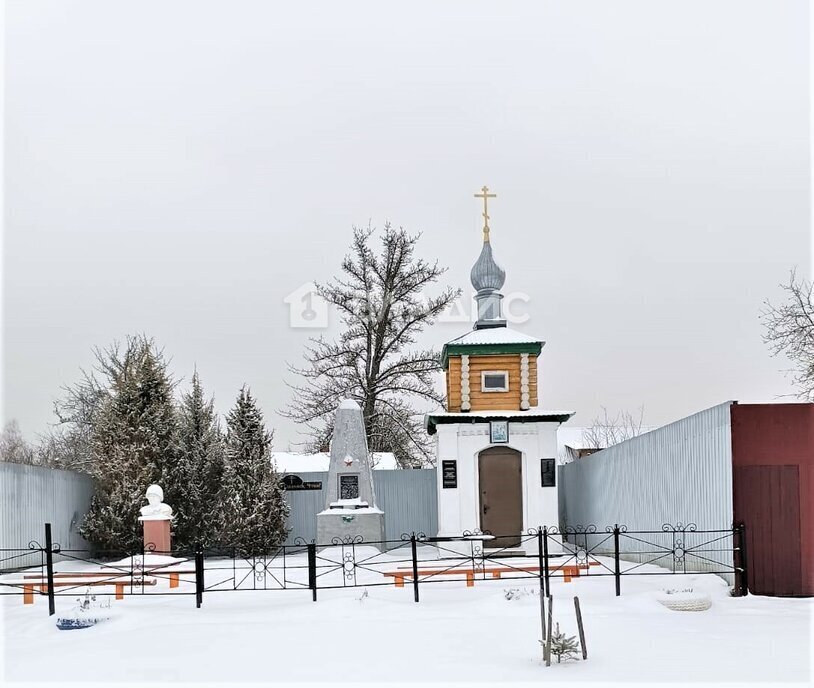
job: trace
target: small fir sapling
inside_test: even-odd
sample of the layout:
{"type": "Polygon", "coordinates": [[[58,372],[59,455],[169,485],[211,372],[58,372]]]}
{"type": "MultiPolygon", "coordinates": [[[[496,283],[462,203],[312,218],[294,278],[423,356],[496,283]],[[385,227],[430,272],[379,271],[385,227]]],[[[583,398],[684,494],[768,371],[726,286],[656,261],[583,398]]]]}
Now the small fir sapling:
{"type": "MultiPolygon", "coordinates": [[[[575,636],[567,636],[561,632],[557,623],[551,637],[551,654],[557,657],[557,662],[560,663],[562,659],[576,659],[579,651],[579,644],[575,636]]],[[[541,639],[540,643],[545,648],[546,641],[541,639]]]]}

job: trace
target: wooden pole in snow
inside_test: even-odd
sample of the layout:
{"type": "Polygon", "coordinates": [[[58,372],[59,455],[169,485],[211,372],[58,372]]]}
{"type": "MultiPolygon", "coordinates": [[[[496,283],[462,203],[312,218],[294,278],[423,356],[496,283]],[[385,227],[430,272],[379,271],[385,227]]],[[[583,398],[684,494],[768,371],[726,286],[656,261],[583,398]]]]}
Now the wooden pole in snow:
{"type": "Polygon", "coordinates": [[[551,663],[551,643],[553,632],[553,597],[549,595],[548,598],[548,634],[545,648],[545,658],[546,666],[549,667],[551,663]]]}
{"type": "Polygon", "coordinates": [[[583,660],[587,660],[587,649],[585,641],[585,637],[581,612],[578,596],[574,596],[574,602],[577,622],[581,647],[582,651],[583,660]]]}

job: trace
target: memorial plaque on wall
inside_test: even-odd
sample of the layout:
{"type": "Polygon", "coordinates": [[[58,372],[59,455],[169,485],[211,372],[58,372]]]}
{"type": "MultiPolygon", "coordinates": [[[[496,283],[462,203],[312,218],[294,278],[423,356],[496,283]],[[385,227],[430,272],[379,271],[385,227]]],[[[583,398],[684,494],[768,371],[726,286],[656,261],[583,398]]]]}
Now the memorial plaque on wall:
{"type": "Polygon", "coordinates": [[[552,487],[556,486],[556,464],[555,459],[541,459],[541,483],[542,487],[552,487]]]}
{"type": "Polygon", "coordinates": [[[341,474],[339,477],[339,498],[344,500],[347,499],[357,499],[359,496],[359,478],[358,474],[341,474]]]}
{"type": "Polygon", "coordinates": [[[457,488],[457,460],[442,460],[442,488],[457,488]]]}
{"type": "Polygon", "coordinates": [[[307,490],[322,490],[322,481],[303,481],[299,476],[292,474],[287,474],[282,479],[283,486],[286,491],[307,490]]]}

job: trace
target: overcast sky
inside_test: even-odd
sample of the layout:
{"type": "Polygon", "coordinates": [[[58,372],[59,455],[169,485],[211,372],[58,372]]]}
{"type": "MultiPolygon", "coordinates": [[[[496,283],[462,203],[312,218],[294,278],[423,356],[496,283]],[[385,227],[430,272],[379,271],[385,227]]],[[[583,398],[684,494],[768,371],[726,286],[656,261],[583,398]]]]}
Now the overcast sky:
{"type": "MultiPolygon", "coordinates": [[[[469,290],[468,272],[480,249],[481,208],[472,195],[485,183],[499,195],[490,205],[494,253],[507,272],[506,291],[528,293],[528,321],[517,328],[547,340],[541,358],[540,405],[576,411],[575,423],[587,424],[603,405],[611,410],[645,408],[645,423],[664,423],[725,400],[773,400],[791,388],[761,339],[760,308],[795,264],[809,275],[808,9],[805,1],[420,2],[403,3],[117,2],[12,0],[6,4],[4,304],[4,418],[16,418],[30,437],[46,428],[61,385],[74,381],[91,361],[91,348],[132,333],[147,332],[167,350],[176,376],[188,380],[195,364],[221,412],[227,409],[244,381],[252,387],[276,432],[277,449],[297,440],[296,428],[275,413],[290,399],[282,379],[313,331],[291,328],[285,297],[304,283],[335,274],[354,225],[393,223],[423,233],[419,252],[448,266],[447,283],[469,290]]],[[[451,322],[427,330],[425,343],[439,346],[469,327],[451,322]]]]}

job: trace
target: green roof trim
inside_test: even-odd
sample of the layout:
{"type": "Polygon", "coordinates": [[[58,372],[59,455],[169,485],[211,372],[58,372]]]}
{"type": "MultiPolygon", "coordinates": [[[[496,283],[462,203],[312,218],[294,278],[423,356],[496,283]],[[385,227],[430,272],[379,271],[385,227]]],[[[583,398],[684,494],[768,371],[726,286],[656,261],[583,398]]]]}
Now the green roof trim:
{"type": "Polygon", "coordinates": [[[537,356],[541,353],[543,342],[529,342],[524,343],[484,344],[460,344],[450,343],[443,346],[441,357],[442,366],[445,371],[448,367],[449,357],[459,355],[491,355],[528,353],[537,356]]]}

